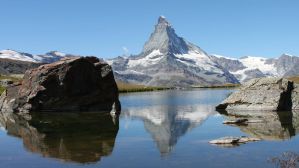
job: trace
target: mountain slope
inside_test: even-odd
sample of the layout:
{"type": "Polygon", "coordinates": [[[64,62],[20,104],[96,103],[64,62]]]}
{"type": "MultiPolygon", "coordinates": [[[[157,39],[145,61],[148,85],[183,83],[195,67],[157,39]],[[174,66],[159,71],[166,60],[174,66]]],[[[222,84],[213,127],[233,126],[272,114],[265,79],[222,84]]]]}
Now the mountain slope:
{"type": "Polygon", "coordinates": [[[150,133],[152,137],[155,141],[159,150],[162,155],[166,155],[170,153],[177,143],[179,139],[189,131],[196,127],[200,125],[210,116],[215,115],[214,106],[208,105],[176,106],[167,106],[154,105],[150,106],[141,107],[127,108],[122,110],[123,116],[142,119],[143,120],[145,129],[150,133]]]}
{"type": "Polygon", "coordinates": [[[24,74],[26,70],[35,68],[42,64],[34,62],[23,61],[8,59],[4,59],[0,58],[0,74],[4,75],[13,74],[24,74]]]}
{"type": "Polygon", "coordinates": [[[286,77],[295,76],[299,74],[299,67],[298,69],[299,61],[299,57],[294,56],[286,54],[284,54],[277,58],[272,58],[254,57],[248,56],[237,59],[216,55],[212,55],[213,61],[218,63],[222,68],[226,69],[237,78],[240,82],[244,82],[254,78],[271,76],[274,77],[286,77]]]}
{"type": "Polygon", "coordinates": [[[158,86],[178,86],[207,85],[230,83],[237,83],[238,81],[235,77],[212,60],[212,58],[204,51],[202,49],[178,36],[168,21],[163,17],[159,17],[158,22],[153,33],[151,35],[149,40],[145,44],[141,53],[137,56],[123,57],[119,57],[107,61],[111,64],[115,71],[115,76],[118,80],[145,85],[158,86]]]}
{"type": "Polygon", "coordinates": [[[75,55],[65,54],[60,52],[54,51],[49,52],[43,55],[33,55],[28,53],[20,52],[8,49],[6,50],[1,50],[0,53],[0,58],[14,60],[18,61],[22,61],[38,63],[51,63],[59,60],[64,57],[70,57],[75,55]]]}

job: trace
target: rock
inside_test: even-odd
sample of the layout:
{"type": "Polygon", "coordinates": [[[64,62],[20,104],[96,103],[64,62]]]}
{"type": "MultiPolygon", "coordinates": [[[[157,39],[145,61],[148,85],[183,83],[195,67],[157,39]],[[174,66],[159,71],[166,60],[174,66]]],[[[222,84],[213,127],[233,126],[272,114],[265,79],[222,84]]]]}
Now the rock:
{"type": "Polygon", "coordinates": [[[238,143],[238,142],[240,138],[238,137],[223,137],[218,139],[210,141],[208,142],[211,144],[233,144],[238,143]]]}
{"type": "Polygon", "coordinates": [[[225,144],[237,144],[251,142],[255,141],[259,141],[262,140],[258,138],[254,138],[242,136],[240,137],[224,137],[214,140],[208,142],[211,144],[216,144],[220,145],[225,144]]]}
{"type": "Polygon", "coordinates": [[[259,141],[262,139],[250,137],[241,137],[238,142],[239,143],[245,143],[250,142],[259,141]]]}
{"type": "Polygon", "coordinates": [[[227,124],[232,125],[232,124],[237,125],[246,125],[250,123],[259,123],[263,122],[263,120],[257,119],[252,119],[242,118],[239,118],[235,119],[227,120],[223,121],[223,124],[227,124]]]}
{"type": "Polygon", "coordinates": [[[75,57],[71,58],[65,58],[55,63],[43,65],[35,69],[26,71],[21,84],[12,86],[7,88],[6,92],[3,93],[0,99],[0,108],[2,111],[21,112],[38,112],[45,111],[49,112],[58,111],[105,111],[110,112],[114,103],[116,112],[120,113],[120,103],[118,99],[118,91],[111,67],[106,63],[95,57],[75,57]]]}
{"type": "Polygon", "coordinates": [[[228,115],[230,116],[223,116],[229,120],[235,120],[237,114],[239,118],[245,118],[249,120],[244,124],[230,124],[229,126],[235,127],[250,137],[253,137],[265,140],[276,141],[287,140],[298,135],[299,131],[299,111],[283,111],[279,112],[267,111],[259,112],[261,111],[248,111],[244,112],[239,110],[239,113],[233,113],[234,116],[228,115]]]}
{"type": "Polygon", "coordinates": [[[240,90],[230,95],[230,96],[215,108],[218,110],[229,110],[233,110],[237,111],[240,110],[244,111],[248,110],[271,111],[287,111],[298,108],[298,102],[299,104],[298,97],[299,97],[298,92],[298,88],[293,82],[286,79],[280,78],[257,78],[259,79],[254,79],[247,82],[240,88],[240,90]]]}
{"type": "Polygon", "coordinates": [[[3,79],[1,80],[0,81],[0,86],[5,87],[9,86],[9,85],[13,84],[13,81],[9,79],[3,79]]]}
{"type": "Polygon", "coordinates": [[[234,120],[227,120],[222,123],[224,124],[246,124],[248,120],[249,119],[236,119],[234,120]]]}
{"type": "Polygon", "coordinates": [[[37,154],[47,158],[54,158],[66,162],[86,164],[97,163],[101,161],[103,157],[111,155],[113,151],[119,128],[119,122],[118,118],[112,119],[109,114],[99,113],[36,113],[20,115],[12,113],[6,113],[0,112],[0,123],[7,132],[8,135],[15,138],[23,144],[27,151],[37,154]]]}
{"type": "Polygon", "coordinates": [[[262,120],[257,119],[255,120],[249,120],[246,122],[247,124],[252,123],[262,123],[264,121],[262,120]]]}
{"type": "Polygon", "coordinates": [[[292,109],[295,110],[299,110],[299,86],[298,84],[294,84],[294,88],[292,92],[292,109]]]}

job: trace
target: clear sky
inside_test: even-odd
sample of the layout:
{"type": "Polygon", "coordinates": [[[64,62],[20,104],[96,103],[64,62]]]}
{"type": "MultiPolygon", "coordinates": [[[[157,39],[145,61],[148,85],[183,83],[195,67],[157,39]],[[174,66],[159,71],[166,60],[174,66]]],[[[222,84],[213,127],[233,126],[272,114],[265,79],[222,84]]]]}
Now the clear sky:
{"type": "Polygon", "coordinates": [[[134,54],[139,53],[153,30],[159,16],[164,15],[173,26],[178,35],[199,46],[207,52],[226,56],[237,57],[248,55],[270,57],[277,57],[283,53],[287,53],[299,56],[299,0],[0,0],[0,49],[11,49],[36,54],[40,54],[55,50],[73,54],[92,55],[109,58],[127,53],[134,54]]]}

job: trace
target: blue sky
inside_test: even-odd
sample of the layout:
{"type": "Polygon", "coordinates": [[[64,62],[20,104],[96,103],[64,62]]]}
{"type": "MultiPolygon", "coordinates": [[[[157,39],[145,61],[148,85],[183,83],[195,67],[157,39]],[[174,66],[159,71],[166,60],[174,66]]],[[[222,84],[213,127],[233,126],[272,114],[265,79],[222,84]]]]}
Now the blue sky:
{"type": "Polygon", "coordinates": [[[276,57],[284,53],[299,55],[299,0],[294,0],[0,0],[0,49],[12,49],[37,54],[41,54],[52,50],[56,50],[68,53],[87,55],[95,55],[100,57],[109,58],[124,54],[126,52],[134,54],[139,53],[153,30],[159,16],[164,15],[174,27],[178,35],[196,44],[209,53],[214,53],[234,57],[240,57],[246,55],[270,57],[276,57]]]}

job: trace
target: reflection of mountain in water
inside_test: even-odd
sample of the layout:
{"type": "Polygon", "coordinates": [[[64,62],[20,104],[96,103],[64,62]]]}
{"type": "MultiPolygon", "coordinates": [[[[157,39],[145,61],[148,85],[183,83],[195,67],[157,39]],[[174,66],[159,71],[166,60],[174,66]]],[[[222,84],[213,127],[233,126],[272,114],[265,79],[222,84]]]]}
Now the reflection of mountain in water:
{"type": "Polygon", "coordinates": [[[151,134],[153,138],[156,142],[161,154],[168,154],[176,144],[179,138],[180,137],[187,133],[186,132],[199,125],[209,116],[215,114],[214,107],[215,106],[196,105],[192,106],[152,106],[136,108],[129,108],[122,111],[124,116],[129,117],[135,118],[139,118],[143,120],[146,130],[151,134]]]}
{"type": "MultiPolygon", "coordinates": [[[[250,120],[255,120],[259,122],[253,123],[249,123],[245,125],[239,125],[236,127],[239,127],[241,131],[251,136],[266,140],[282,140],[289,139],[297,134],[299,130],[299,112],[253,112],[249,113],[247,112],[242,113],[247,115],[242,117],[242,116],[237,118],[247,118],[250,120]]],[[[232,119],[236,117],[230,116],[228,116],[227,115],[228,119],[232,119]]],[[[240,114],[242,114],[241,111],[240,114]]]]}
{"type": "Polygon", "coordinates": [[[7,134],[22,138],[25,148],[32,152],[41,154],[45,157],[51,157],[61,159],[65,161],[69,161],[81,163],[87,163],[96,162],[100,160],[102,156],[110,155],[113,150],[116,136],[119,128],[118,121],[113,122],[110,115],[105,114],[85,113],[81,113],[63,114],[59,113],[51,114],[33,114],[30,119],[25,119],[24,117],[13,114],[4,114],[0,113],[0,123],[7,129],[7,134]]]}

